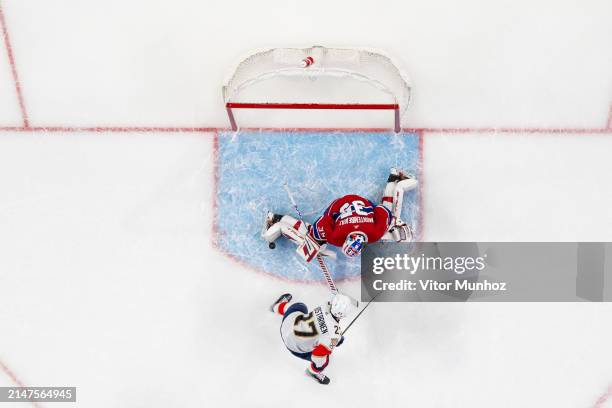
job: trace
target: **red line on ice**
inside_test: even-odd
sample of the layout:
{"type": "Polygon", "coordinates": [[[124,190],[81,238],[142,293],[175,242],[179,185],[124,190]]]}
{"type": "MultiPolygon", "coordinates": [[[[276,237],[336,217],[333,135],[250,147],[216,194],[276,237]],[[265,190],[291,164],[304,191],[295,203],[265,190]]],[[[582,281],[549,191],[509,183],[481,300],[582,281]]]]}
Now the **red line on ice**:
{"type": "Polygon", "coordinates": [[[25,386],[17,377],[12,370],[1,361],[0,362],[0,367],[2,370],[16,386],[22,387],[26,387],[25,386]]]}
{"type": "Polygon", "coordinates": [[[63,133],[74,133],[78,132],[89,133],[128,133],[132,132],[139,133],[195,133],[216,132],[219,128],[209,127],[160,127],[138,126],[103,126],[81,127],[59,126],[43,126],[21,127],[13,127],[8,126],[4,127],[0,127],[0,131],[9,132],[47,132],[52,133],[56,132],[63,133]]]}
{"type": "MultiPolygon", "coordinates": [[[[0,368],[16,386],[21,387],[26,387],[23,382],[19,379],[9,367],[1,361],[0,362],[0,368]]],[[[32,405],[33,406],[37,408],[41,408],[41,407],[38,403],[33,401],[29,401],[32,405]]]]}
{"type": "MultiPolygon", "coordinates": [[[[218,127],[160,127],[138,126],[93,126],[89,127],[73,126],[31,126],[27,127],[19,126],[0,126],[0,132],[47,132],[52,133],[56,132],[75,133],[79,132],[88,133],[127,133],[131,132],[146,133],[202,133],[226,131],[232,131],[228,128],[218,127]]],[[[529,134],[612,134],[612,123],[611,127],[605,128],[549,128],[529,127],[525,128],[499,127],[487,127],[437,128],[433,127],[421,128],[404,128],[401,132],[412,133],[438,133],[457,134],[480,133],[529,134]]],[[[392,132],[392,129],[378,128],[242,128],[242,131],[294,132],[362,132],[379,133],[392,132]]],[[[612,121],[612,113],[609,121],[612,121]]]]}
{"type": "Polygon", "coordinates": [[[339,104],[331,103],[244,103],[228,102],[225,107],[232,108],[268,109],[312,109],[335,110],[351,110],[355,109],[372,110],[394,110],[399,108],[399,104],[354,104],[348,103],[344,104],[338,103],[339,104]]]}
{"type": "MultiPolygon", "coordinates": [[[[57,132],[76,133],[74,132],[93,133],[102,133],[106,132],[127,133],[131,132],[152,133],[173,133],[190,132],[195,133],[218,132],[225,131],[230,132],[232,129],[220,127],[160,127],[138,126],[73,126],[32,126],[28,127],[12,126],[0,126],[0,131],[5,132],[47,132],[52,133],[57,132]]],[[[390,132],[390,129],[378,128],[241,128],[241,131],[258,132],[268,131],[269,132],[344,132],[366,132],[377,133],[390,132]]]]}
{"type": "Polygon", "coordinates": [[[433,128],[411,128],[401,129],[405,132],[420,132],[439,133],[456,134],[479,133],[532,134],[612,134],[612,129],[608,128],[556,128],[534,127],[519,128],[509,127],[484,127],[440,128],[433,128]]]}
{"type": "Polygon", "coordinates": [[[424,189],[425,185],[424,178],[424,136],[423,132],[418,132],[418,139],[419,152],[417,177],[418,185],[418,199],[419,217],[417,225],[418,232],[416,238],[417,241],[423,241],[424,237],[424,226],[425,222],[424,219],[425,215],[424,202],[424,189]]]}
{"type": "Polygon", "coordinates": [[[217,243],[218,231],[217,225],[218,219],[217,194],[218,190],[219,178],[219,153],[218,132],[215,131],[213,135],[213,185],[212,208],[212,230],[211,243],[214,248],[218,247],[217,243]]]}
{"type": "Polygon", "coordinates": [[[29,120],[27,110],[26,110],[18,73],[16,67],[13,51],[7,27],[2,5],[0,2],[0,24],[8,59],[12,74],[15,88],[21,113],[24,128],[29,128],[29,120]]]}
{"type": "Polygon", "coordinates": [[[612,383],[605,392],[600,396],[593,407],[594,408],[603,408],[604,404],[612,397],[612,383]]]}

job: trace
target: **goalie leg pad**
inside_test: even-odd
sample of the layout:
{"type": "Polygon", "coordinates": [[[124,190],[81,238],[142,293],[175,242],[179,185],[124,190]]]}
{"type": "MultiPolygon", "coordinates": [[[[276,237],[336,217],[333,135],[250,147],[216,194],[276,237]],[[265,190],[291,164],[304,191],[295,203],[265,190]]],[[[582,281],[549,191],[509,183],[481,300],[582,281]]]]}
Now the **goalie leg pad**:
{"type": "Polygon", "coordinates": [[[396,184],[395,182],[387,182],[387,183],[384,190],[382,200],[382,205],[388,209],[388,210],[393,211],[393,200],[396,184]]]}
{"type": "Polygon", "coordinates": [[[307,262],[311,262],[316,256],[319,252],[321,248],[319,244],[312,238],[308,235],[305,235],[302,244],[298,246],[296,252],[307,262]]]}
{"type": "Polygon", "coordinates": [[[416,187],[417,181],[401,170],[395,168],[391,168],[390,172],[384,191],[381,204],[391,211],[399,218],[401,210],[401,206],[404,192],[409,191],[416,187]],[[397,208],[400,208],[398,213],[397,208]]]}
{"type": "Polygon", "coordinates": [[[400,220],[401,216],[402,207],[403,203],[404,193],[413,189],[417,186],[418,183],[417,180],[409,178],[411,179],[405,179],[395,184],[395,187],[393,195],[393,205],[392,212],[395,218],[400,220]]]}
{"type": "Polygon", "coordinates": [[[401,191],[402,193],[413,190],[418,185],[418,181],[416,179],[410,178],[409,179],[405,179],[401,181],[396,184],[396,191],[401,191]]]}
{"type": "Polygon", "coordinates": [[[314,239],[308,233],[310,225],[291,216],[285,215],[277,222],[273,224],[266,230],[262,233],[262,237],[269,242],[273,242],[281,236],[281,235],[295,243],[298,247],[296,250],[299,256],[307,262],[311,262],[321,250],[321,245],[314,239]]]}
{"type": "Polygon", "coordinates": [[[283,224],[281,224],[281,232],[283,236],[291,241],[292,241],[297,244],[295,245],[301,246],[303,243],[304,239],[304,235],[300,234],[298,230],[297,230],[291,226],[283,224]]]}
{"type": "Polygon", "coordinates": [[[302,243],[301,236],[306,235],[308,231],[308,224],[293,217],[285,214],[279,221],[274,223],[262,232],[262,238],[268,242],[273,242],[282,235],[291,240],[297,242],[299,246],[302,243]]]}
{"type": "MultiPolygon", "coordinates": [[[[299,235],[304,236],[308,233],[308,228],[309,224],[288,215],[284,215],[278,223],[286,227],[296,230],[299,235]]],[[[283,232],[285,229],[283,227],[283,232]]]]}
{"type": "Polygon", "coordinates": [[[279,223],[275,223],[262,232],[261,237],[268,242],[273,242],[280,237],[282,233],[281,229],[282,225],[279,223]]]}

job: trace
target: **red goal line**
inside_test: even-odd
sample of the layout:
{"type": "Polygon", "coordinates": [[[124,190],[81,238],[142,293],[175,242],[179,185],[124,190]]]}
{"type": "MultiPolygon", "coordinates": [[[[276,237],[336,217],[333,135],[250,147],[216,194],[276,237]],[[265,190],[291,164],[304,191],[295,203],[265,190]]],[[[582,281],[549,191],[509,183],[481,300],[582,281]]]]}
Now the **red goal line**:
{"type": "Polygon", "coordinates": [[[346,104],[324,103],[254,103],[226,102],[226,108],[232,130],[236,131],[238,128],[232,109],[240,108],[255,109],[302,109],[306,110],[310,109],[319,110],[394,110],[394,129],[397,134],[401,131],[400,120],[400,108],[399,104],[346,104]]]}

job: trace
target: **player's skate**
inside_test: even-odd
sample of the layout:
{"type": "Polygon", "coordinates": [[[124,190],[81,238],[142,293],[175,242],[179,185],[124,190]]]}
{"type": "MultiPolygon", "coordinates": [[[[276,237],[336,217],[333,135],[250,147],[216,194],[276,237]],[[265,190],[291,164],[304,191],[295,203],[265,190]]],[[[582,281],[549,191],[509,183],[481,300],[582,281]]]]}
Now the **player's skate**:
{"type": "Polygon", "coordinates": [[[275,308],[278,304],[286,302],[290,302],[292,298],[292,295],[288,293],[281,295],[270,307],[270,311],[273,312],[275,312],[275,308]]]}
{"type": "Polygon", "coordinates": [[[264,224],[262,232],[263,232],[267,231],[270,227],[280,221],[282,217],[282,215],[278,214],[274,214],[273,212],[269,211],[267,211],[265,215],[264,224]]]}
{"type": "Polygon", "coordinates": [[[318,373],[312,372],[308,369],[306,369],[306,374],[310,377],[312,378],[320,384],[326,385],[330,383],[330,379],[322,373],[318,373]]]}

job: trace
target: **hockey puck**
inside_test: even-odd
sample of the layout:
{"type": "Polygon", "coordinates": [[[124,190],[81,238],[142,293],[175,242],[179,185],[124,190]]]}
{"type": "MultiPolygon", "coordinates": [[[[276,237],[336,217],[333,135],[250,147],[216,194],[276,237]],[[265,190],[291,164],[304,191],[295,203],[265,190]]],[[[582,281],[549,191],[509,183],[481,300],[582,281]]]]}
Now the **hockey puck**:
{"type": "Polygon", "coordinates": [[[270,242],[268,246],[269,246],[270,249],[274,249],[276,248],[276,244],[274,242],[270,242]]]}

